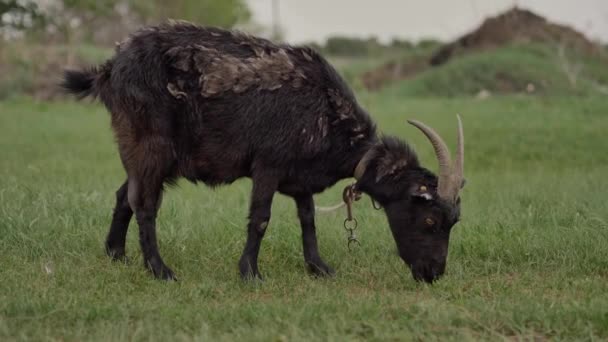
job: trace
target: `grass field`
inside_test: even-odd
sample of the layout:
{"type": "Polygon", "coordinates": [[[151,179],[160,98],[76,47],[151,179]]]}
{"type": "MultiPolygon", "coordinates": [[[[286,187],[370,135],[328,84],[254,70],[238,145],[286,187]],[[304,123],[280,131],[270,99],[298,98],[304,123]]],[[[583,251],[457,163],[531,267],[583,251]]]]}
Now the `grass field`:
{"type": "MultiPolygon", "coordinates": [[[[534,93],[546,96],[566,96],[590,94],[608,95],[608,55],[583,53],[573,50],[569,50],[561,55],[553,44],[510,44],[499,48],[467,54],[453,59],[439,67],[430,68],[421,72],[404,82],[389,83],[385,92],[410,97],[428,96],[445,97],[476,96],[482,88],[494,94],[503,94],[524,93],[529,84],[534,85],[534,93]],[[577,70],[576,72],[566,72],[570,69],[577,70]]],[[[399,60],[406,66],[416,60],[415,55],[405,55],[399,60]]]]}
{"type": "MultiPolygon", "coordinates": [[[[109,117],[100,105],[83,103],[34,103],[26,98],[0,101],[0,341],[23,340],[352,340],[473,339],[580,340],[608,339],[608,102],[602,97],[507,97],[485,100],[396,98],[391,91],[384,95],[366,95],[361,98],[384,132],[403,136],[416,147],[424,163],[435,170],[431,147],[418,131],[404,123],[406,118],[418,118],[437,128],[450,144],[455,142],[455,113],[462,113],[467,141],[465,172],[468,182],[462,194],[462,220],[453,231],[446,277],[432,286],[414,282],[398,256],[383,213],[373,210],[367,198],[357,203],[354,213],[359,220],[362,247],[350,253],[346,246],[346,235],[341,226],[343,213],[317,216],[321,253],[338,272],[334,279],[314,279],[306,274],[301,252],[300,231],[292,201],[279,195],[274,202],[271,224],[261,249],[260,266],[266,281],[260,285],[240,282],[236,266],[244,241],[250,183],[247,179],[215,190],[183,182],[167,193],[158,220],[161,253],[180,279],[176,284],[156,281],[143,269],[137,239],[137,227],[132,223],[127,246],[128,264],[112,263],[102,250],[114,202],[114,192],[124,179],[109,127],[109,117]]],[[[317,205],[332,205],[340,196],[340,185],[317,197],[317,205]]]]}

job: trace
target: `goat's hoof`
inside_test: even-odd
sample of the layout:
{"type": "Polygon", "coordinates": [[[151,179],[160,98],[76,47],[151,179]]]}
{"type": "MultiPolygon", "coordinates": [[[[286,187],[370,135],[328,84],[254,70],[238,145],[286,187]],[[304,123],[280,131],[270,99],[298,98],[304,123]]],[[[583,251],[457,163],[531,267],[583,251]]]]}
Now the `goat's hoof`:
{"type": "Polygon", "coordinates": [[[244,274],[246,275],[241,274],[241,278],[244,282],[251,283],[263,283],[264,281],[263,276],[262,278],[261,274],[257,273],[258,274],[244,274]]]}
{"type": "Polygon", "coordinates": [[[262,282],[263,278],[257,269],[257,267],[252,267],[250,262],[248,259],[242,258],[239,263],[239,269],[241,277],[243,281],[252,282],[262,282]]]}
{"type": "Polygon", "coordinates": [[[153,274],[156,279],[162,280],[173,281],[177,281],[178,279],[170,268],[163,264],[157,265],[159,264],[153,265],[152,263],[148,262],[148,268],[153,274]]]}
{"type": "Polygon", "coordinates": [[[322,261],[318,261],[316,262],[308,262],[308,268],[309,272],[315,276],[320,277],[334,277],[335,275],[335,270],[327,265],[322,261]]]}
{"type": "Polygon", "coordinates": [[[119,248],[111,247],[110,247],[107,243],[105,247],[106,253],[113,261],[119,261],[127,263],[126,262],[128,261],[126,255],[124,247],[123,248],[117,247],[119,248]]]}
{"type": "Polygon", "coordinates": [[[169,281],[175,281],[179,280],[177,278],[171,269],[165,266],[158,272],[154,272],[154,274],[157,279],[169,281]]]}

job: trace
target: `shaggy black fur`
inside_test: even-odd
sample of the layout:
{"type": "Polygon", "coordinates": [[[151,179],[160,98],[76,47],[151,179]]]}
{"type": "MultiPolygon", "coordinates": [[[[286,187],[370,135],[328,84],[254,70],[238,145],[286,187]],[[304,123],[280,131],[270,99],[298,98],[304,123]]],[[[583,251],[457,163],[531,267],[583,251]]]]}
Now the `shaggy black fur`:
{"type": "Polygon", "coordinates": [[[260,277],[257,260],[261,242],[270,219],[273,194],[278,191],[295,199],[301,224],[305,262],[315,275],[329,275],[335,273],[319,256],[315,229],[313,194],[321,192],[341,179],[352,177],[354,169],[365,154],[371,151],[375,154],[358,184],[359,188],[384,206],[401,256],[411,268],[415,278],[432,281],[444,272],[449,231],[458,218],[459,209],[437,200],[435,176],[419,165],[416,155],[406,144],[392,137],[378,138],[373,122],[336,71],[318,54],[310,48],[277,44],[238,32],[201,27],[186,23],[171,23],[139,30],[118,46],[115,56],[97,68],[84,71],[66,71],[63,87],[80,98],[90,95],[99,97],[110,112],[121,160],[127,173],[127,179],[117,192],[116,206],[106,245],[107,253],[115,258],[124,258],[127,227],[134,212],[136,217],[145,264],[158,278],[174,279],[174,273],[162,260],[157,247],[155,219],[162,197],[163,185],[180,177],[213,186],[230,183],[243,176],[253,180],[246,244],[238,266],[244,278],[260,277]]]}

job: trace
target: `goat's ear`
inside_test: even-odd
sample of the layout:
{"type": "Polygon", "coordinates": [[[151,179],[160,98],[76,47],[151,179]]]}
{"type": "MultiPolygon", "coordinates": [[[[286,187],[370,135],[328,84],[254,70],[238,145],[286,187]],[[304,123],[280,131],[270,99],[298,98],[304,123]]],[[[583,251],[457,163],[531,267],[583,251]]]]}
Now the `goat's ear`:
{"type": "Polygon", "coordinates": [[[415,185],[411,187],[409,193],[413,198],[427,201],[431,201],[435,199],[435,194],[432,192],[430,187],[426,185],[419,184],[415,184],[415,185]]]}

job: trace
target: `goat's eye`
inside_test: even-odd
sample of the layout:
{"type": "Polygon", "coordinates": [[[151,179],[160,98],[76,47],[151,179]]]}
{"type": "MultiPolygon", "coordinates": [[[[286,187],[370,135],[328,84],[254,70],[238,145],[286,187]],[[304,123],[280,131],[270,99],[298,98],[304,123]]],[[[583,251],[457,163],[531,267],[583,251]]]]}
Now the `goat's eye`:
{"type": "Polygon", "coordinates": [[[430,218],[426,218],[425,221],[425,222],[428,226],[432,226],[436,223],[435,222],[434,220],[430,218]]]}

